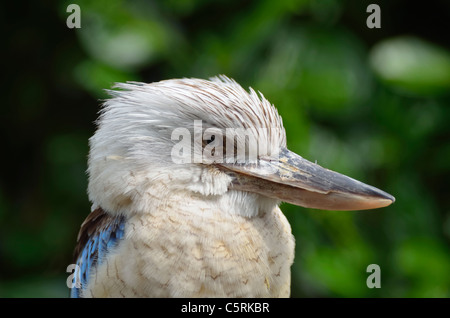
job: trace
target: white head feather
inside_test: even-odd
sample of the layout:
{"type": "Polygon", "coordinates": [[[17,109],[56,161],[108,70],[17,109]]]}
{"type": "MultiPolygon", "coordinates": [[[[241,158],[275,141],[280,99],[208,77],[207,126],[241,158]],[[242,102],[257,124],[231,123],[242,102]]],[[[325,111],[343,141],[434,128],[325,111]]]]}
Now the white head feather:
{"type": "Polygon", "coordinates": [[[171,150],[178,141],[171,138],[173,130],[181,127],[193,130],[194,120],[201,120],[203,129],[214,128],[222,131],[228,128],[237,128],[250,129],[260,145],[264,145],[267,152],[259,155],[272,156],[286,145],[286,137],[281,118],[274,107],[260,94],[251,89],[248,93],[236,82],[224,76],[220,76],[210,80],[192,79],[173,79],[149,84],[132,82],[114,85],[118,90],[109,91],[112,98],[105,102],[98,120],[98,129],[90,140],[88,193],[94,208],[100,206],[111,213],[126,213],[130,211],[148,213],[154,208],[176,193],[184,193],[188,195],[198,195],[217,200],[246,216],[252,216],[264,210],[273,208],[278,202],[252,193],[228,190],[232,178],[212,165],[201,163],[176,164],[171,155],[171,150]]]}

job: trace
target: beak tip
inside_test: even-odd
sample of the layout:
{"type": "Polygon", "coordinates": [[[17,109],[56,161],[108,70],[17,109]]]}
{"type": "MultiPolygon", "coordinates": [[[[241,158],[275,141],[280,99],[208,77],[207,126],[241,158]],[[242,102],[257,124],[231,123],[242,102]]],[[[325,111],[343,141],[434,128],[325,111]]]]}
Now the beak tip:
{"type": "Polygon", "coordinates": [[[379,195],[378,197],[373,199],[374,200],[369,200],[369,205],[363,209],[373,209],[387,207],[394,203],[395,201],[395,197],[389,194],[384,192],[383,195],[379,195]]]}
{"type": "Polygon", "coordinates": [[[394,203],[395,203],[396,200],[394,196],[390,195],[390,200],[392,201],[391,204],[394,203]]]}
{"type": "Polygon", "coordinates": [[[396,201],[395,197],[388,193],[376,188],[371,187],[373,191],[371,196],[370,194],[365,201],[366,201],[367,205],[368,206],[363,208],[366,209],[373,209],[386,207],[392,204],[396,201]]]}
{"type": "Polygon", "coordinates": [[[394,203],[395,203],[396,200],[395,197],[388,193],[381,190],[377,190],[379,191],[379,198],[384,201],[391,201],[385,206],[388,206],[394,203]]]}

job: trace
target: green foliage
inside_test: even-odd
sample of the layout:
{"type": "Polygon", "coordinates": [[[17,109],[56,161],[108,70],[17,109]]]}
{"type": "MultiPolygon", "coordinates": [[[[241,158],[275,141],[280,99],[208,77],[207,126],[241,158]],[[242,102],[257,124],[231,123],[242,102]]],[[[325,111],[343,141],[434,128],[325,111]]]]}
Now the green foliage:
{"type": "Polygon", "coordinates": [[[450,198],[450,130],[448,124],[450,117],[450,44],[437,35],[428,15],[437,14],[449,30],[448,2],[436,1],[443,10],[427,11],[404,0],[398,7],[382,2],[382,29],[368,29],[365,24],[367,3],[356,1],[291,0],[287,1],[221,1],[187,0],[182,1],[80,1],[82,29],[68,29],[65,23],[68,0],[53,8],[33,3],[29,15],[14,7],[20,14],[10,23],[9,58],[15,62],[5,70],[10,81],[7,89],[3,130],[5,145],[3,156],[7,161],[0,185],[0,297],[68,297],[66,266],[73,262],[71,256],[80,224],[90,210],[86,189],[86,162],[89,136],[93,133],[100,99],[106,96],[103,90],[123,81],[155,81],[177,77],[207,77],[223,73],[263,93],[280,111],[286,128],[289,148],[308,159],[394,194],[396,203],[387,208],[363,212],[335,212],[311,210],[285,204],[281,206],[290,221],[297,242],[295,262],[292,269],[292,297],[450,297],[450,198]],[[381,269],[381,289],[369,289],[366,285],[368,264],[378,264],[381,269]],[[396,19],[397,14],[424,14],[422,29],[415,28],[416,19],[396,19]]]}
{"type": "Polygon", "coordinates": [[[373,50],[371,55],[371,59],[374,70],[379,75],[380,79],[384,81],[390,86],[412,93],[430,95],[435,95],[441,92],[444,93],[449,91],[450,87],[450,56],[449,52],[414,37],[402,37],[387,40],[378,44],[373,50]]]}

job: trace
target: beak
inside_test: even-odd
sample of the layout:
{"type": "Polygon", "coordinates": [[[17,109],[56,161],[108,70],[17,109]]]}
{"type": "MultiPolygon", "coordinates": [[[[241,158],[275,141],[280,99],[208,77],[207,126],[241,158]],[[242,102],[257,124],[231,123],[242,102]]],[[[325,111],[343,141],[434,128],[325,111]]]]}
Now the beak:
{"type": "Polygon", "coordinates": [[[232,189],[258,193],[265,196],[304,207],[328,210],[361,210],[385,207],[396,201],[392,195],[383,191],[336,172],[326,169],[303,158],[287,149],[282,149],[277,159],[269,158],[260,158],[256,164],[220,164],[227,174],[233,178],[232,189]]]}

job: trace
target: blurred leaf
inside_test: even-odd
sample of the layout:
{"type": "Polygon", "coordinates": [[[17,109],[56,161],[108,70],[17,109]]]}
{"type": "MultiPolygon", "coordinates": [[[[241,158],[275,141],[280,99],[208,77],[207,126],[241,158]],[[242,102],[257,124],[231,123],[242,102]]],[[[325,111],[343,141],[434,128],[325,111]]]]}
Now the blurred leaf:
{"type": "Polygon", "coordinates": [[[367,265],[371,264],[371,260],[366,250],[356,245],[354,245],[344,249],[328,248],[321,247],[317,249],[315,253],[307,254],[306,261],[307,270],[313,275],[314,279],[325,284],[335,294],[342,297],[362,297],[370,291],[365,283],[368,275],[366,272],[367,265]]]}
{"type": "Polygon", "coordinates": [[[396,261],[401,271],[411,279],[414,285],[408,292],[408,296],[417,297],[450,297],[450,252],[448,248],[429,238],[419,237],[403,242],[396,257],[396,261]]]}
{"type": "Polygon", "coordinates": [[[334,24],[338,20],[341,15],[342,11],[342,2],[338,0],[311,0],[310,3],[310,11],[314,18],[318,21],[322,23],[329,24],[334,24]]]}
{"type": "Polygon", "coordinates": [[[78,31],[81,43],[90,54],[94,58],[112,67],[124,70],[133,70],[146,64],[157,58],[167,50],[171,41],[176,38],[171,29],[155,12],[155,7],[150,6],[143,2],[133,2],[126,6],[118,2],[111,5],[109,2],[100,1],[99,3],[93,4],[88,2],[81,5],[83,17],[82,18],[82,26],[78,31]],[[100,6],[102,2],[105,6],[100,6]]]}
{"type": "Polygon", "coordinates": [[[316,107],[323,112],[329,112],[334,113],[354,107],[367,99],[372,89],[371,78],[364,60],[362,47],[358,40],[344,30],[312,26],[314,27],[305,27],[290,35],[290,40],[297,42],[295,57],[296,61],[290,71],[295,74],[294,82],[298,89],[297,94],[306,100],[312,107],[316,107]]]}
{"type": "Polygon", "coordinates": [[[78,84],[97,98],[105,98],[108,96],[104,89],[109,89],[117,82],[125,82],[131,80],[139,81],[139,77],[132,73],[116,69],[96,61],[90,60],[86,60],[78,64],[74,69],[74,76],[78,84]]]}
{"type": "Polygon", "coordinates": [[[370,54],[370,58],[371,64],[376,74],[387,84],[402,91],[422,95],[436,95],[447,91],[448,92],[450,88],[450,55],[448,51],[415,37],[399,37],[382,41],[375,46],[370,54]]]}

